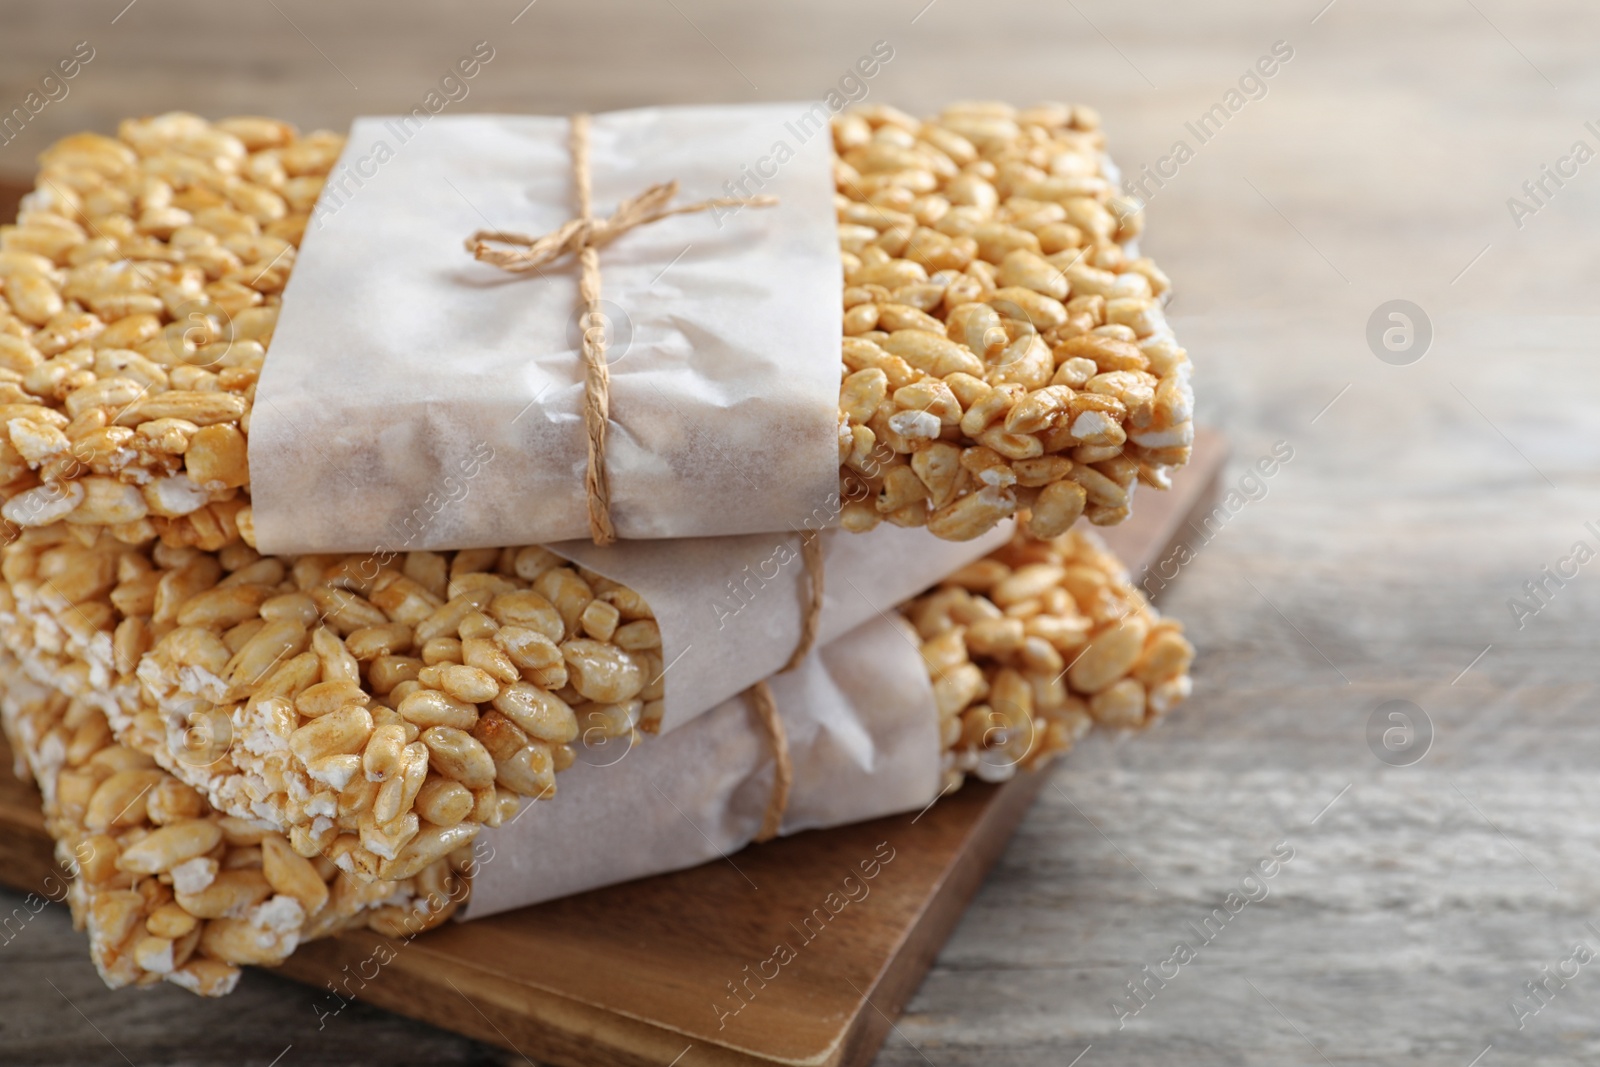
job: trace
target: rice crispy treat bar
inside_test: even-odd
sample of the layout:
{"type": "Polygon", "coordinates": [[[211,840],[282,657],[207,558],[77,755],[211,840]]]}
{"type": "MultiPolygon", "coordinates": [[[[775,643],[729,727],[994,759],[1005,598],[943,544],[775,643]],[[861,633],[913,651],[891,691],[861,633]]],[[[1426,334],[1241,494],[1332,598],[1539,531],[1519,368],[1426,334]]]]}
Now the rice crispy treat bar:
{"type": "MultiPolygon", "coordinates": [[[[435,568],[450,598],[398,639],[400,623],[375,623],[358,613],[384,610],[326,574],[346,575],[345,562],[305,557],[250,599],[255,613],[242,621],[208,614],[217,600],[232,603],[239,573],[262,578],[259,559],[226,575],[208,554],[174,559],[159,544],[149,555],[104,536],[87,548],[64,525],[28,532],[0,552],[0,633],[35,676],[101,710],[122,738],[234,817],[266,822],[305,856],[324,855],[358,878],[400,879],[470,842],[481,825],[497,825],[515,812],[522,797],[551,795],[556,771],[571,765],[580,724],[587,740],[637,741],[641,696],[611,703],[584,699],[573,684],[605,697],[600,685],[638,686],[645,672],[618,674],[610,661],[580,659],[560,677],[469,692],[458,683],[459,654],[484,655],[506,643],[502,631],[540,620],[552,632],[601,604],[630,616],[648,610],[619,587],[594,590],[591,579],[538,548],[439,556],[420,552],[407,569],[435,568]],[[94,597],[67,598],[59,585],[111,570],[120,580],[94,597]],[[135,658],[124,646],[128,634],[171,624],[165,638],[135,658]],[[171,605],[135,601],[129,587],[170,593],[171,605]],[[339,611],[315,616],[316,596],[332,597],[339,611]],[[516,619],[508,612],[528,603],[540,614],[516,619]],[[198,565],[210,586],[188,589],[198,565]],[[450,636],[432,633],[455,618],[450,636]]],[[[1187,695],[1193,651],[1176,622],[1161,619],[1092,535],[1075,531],[1047,543],[1019,538],[902,609],[922,637],[941,718],[949,785],[970,772],[992,780],[1068,747],[1093,720],[1127,729],[1164,713],[1187,695]]],[[[243,548],[220,554],[230,564],[250,557],[243,548]]],[[[658,650],[633,653],[655,670],[658,650]]]]}
{"type": "MultiPolygon", "coordinates": [[[[1058,535],[1081,514],[1102,525],[1124,518],[1135,482],[1164,487],[1191,444],[1189,364],[1160,311],[1170,283],[1154,264],[1129,252],[1143,222],[1134,204],[1117,195],[1097,116],[1083,107],[963,104],[923,123],[889,107],[859,108],[835,120],[836,186],[845,287],[839,418],[843,524],[857,531],[887,520],[966,540],[1020,510],[1035,537],[1058,535]]],[[[59,521],[115,528],[120,539],[214,550],[252,537],[246,441],[255,389],[299,241],[344,138],[324,130],[302,137],[288,124],[255,117],[209,123],[191,114],[124,121],[117,137],[75,134],[48,148],[17,225],[0,229],[0,515],[23,528],[59,521]]]]}
{"type": "MultiPolygon", "coordinates": [[[[69,698],[29,679],[11,656],[0,656],[0,711],[20,765],[39,785],[59,864],[71,879],[66,897],[77,929],[87,929],[91,957],[104,982],[113,988],[167,981],[204,996],[223,996],[236,986],[242,964],[279,964],[303,941],[366,926],[392,937],[408,937],[444,922],[467,898],[468,882],[443,858],[401,882],[361,881],[341,872],[327,859],[298,856],[284,837],[260,823],[226,816],[210,807],[198,792],[157,767],[150,756],[114,742],[106,718],[91,704],[69,698]]],[[[470,865],[470,854],[455,857],[459,865],[470,865]]]]}

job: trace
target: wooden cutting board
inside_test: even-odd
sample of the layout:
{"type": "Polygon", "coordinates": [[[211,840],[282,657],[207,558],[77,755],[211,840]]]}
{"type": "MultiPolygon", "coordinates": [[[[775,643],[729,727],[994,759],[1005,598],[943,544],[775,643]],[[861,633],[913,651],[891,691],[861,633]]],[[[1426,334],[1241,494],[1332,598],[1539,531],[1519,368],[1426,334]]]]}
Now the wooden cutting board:
{"type": "MultiPolygon", "coordinates": [[[[336,1013],[344,999],[360,999],[551,1063],[581,1067],[659,1067],[681,1061],[686,1065],[855,1065],[869,1062],[1044,782],[1043,774],[1024,773],[1002,787],[970,784],[919,816],[903,815],[753,846],[722,861],[468,923],[451,924],[401,944],[363,930],[302,946],[279,972],[327,992],[318,1009],[336,1013]]],[[[1135,574],[1163,557],[1196,515],[1213,505],[1227,448],[1217,434],[1200,433],[1192,462],[1167,494],[1143,491],[1130,521],[1103,534],[1135,574]]],[[[35,792],[6,772],[11,754],[0,745],[0,882],[22,891],[38,889],[54,867],[35,792]]]]}

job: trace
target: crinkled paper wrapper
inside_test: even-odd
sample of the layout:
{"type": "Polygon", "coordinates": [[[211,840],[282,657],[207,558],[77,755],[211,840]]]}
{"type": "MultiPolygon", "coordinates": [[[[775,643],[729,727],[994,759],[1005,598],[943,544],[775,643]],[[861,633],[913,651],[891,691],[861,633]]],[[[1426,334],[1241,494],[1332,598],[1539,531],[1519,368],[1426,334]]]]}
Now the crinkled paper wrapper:
{"type": "MultiPolygon", "coordinates": [[[[578,267],[570,257],[523,275],[472,260],[463,241],[480,228],[546,234],[576,215],[567,117],[463,115],[359,119],[322,195],[296,261],[251,416],[249,458],[257,544],[267,554],[491,547],[588,537],[578,267]]],[[[842,279],[833,198],[831,135],[825,126],[803,141],[785,126],[803,107],[767,104],[643,109],[595,115],[591,140],[593,210],[600,218],[653,183],[679,179],[679,203],[727,195],[729,181],[780,199],[776,207],[744,207],[672,217],[637,228],[598,251],[610,346],[611,418],[607,456],[612,514],[619,536],[629,539],[686,538],[815,527],[815,514],[838,489],[836,431],[842,279]],[[758,189],[742,176],[781,141],[793,152],[758,189]]]]}
{"type": "MultiPolygon", "coordinates": [[[[510,823],[485,833],[466,917],[477,918],[628,880],[690,867],[733,854],[754,839],[773,790],[775,767],[769,736],[744,698],[736,696],[675,733],[623,750],[613,745],[580,750],[579,763],[561,774],[556,799],[527,804],[510,823]]],[[[940,794],[942,775],[937,707],[913,630],[894,615],[875,618],[807,657],[794,671],[770,679],[788,743],[794,776],[780,831],[784,834],[851,823],[926,807],[940,794]]]]}
{"type": "MultiPolygon", "coordinates": [[[[798,644],[809,584],[797,534],[762,534],[739,537],[620,543],[602,548],[581,540],[549,546],[552,550],[637,591],[649,602],[660,626],[665,677],[661,733],[672,731],[785,666],[798,644]]],[[[1010,521],[969,542],[942,541],[923,528],[883,526],[863,535],[831,530],[823,532],[825,592],[817,642],[823,645],[912,598],[965,565],[1006,544],[1013,534],[1010,521]]]]}

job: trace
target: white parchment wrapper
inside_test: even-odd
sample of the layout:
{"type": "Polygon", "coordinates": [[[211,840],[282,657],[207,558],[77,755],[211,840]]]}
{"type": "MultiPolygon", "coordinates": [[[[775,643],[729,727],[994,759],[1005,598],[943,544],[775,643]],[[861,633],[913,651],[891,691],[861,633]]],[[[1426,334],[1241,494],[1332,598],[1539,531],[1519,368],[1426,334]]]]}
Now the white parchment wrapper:
{"type": "MultiPolygon", "coordinates": [[[[576,215],[567,117],[463,115],[434,117],[421,126],[403,119],[360,118],[321,198],[296,260],[251,416],[249,458],[257,545],[269,554],[505,546],[589,536],[577,266],[569,258],[528,274],[511,274],[470,258],[463,241],[480,228],[543,235],[576,215]]],[[[613,521],[623,539],[681,538],[800,528],[838,484],[836,428],[842,281],[833,198],[831,139],[826,126],[803,141],[786,123],[805,109],[797,104],[645,108],[593,116],[591,144],[593,203],[597,217],[656,182],[679,180],[678,204],[725,195],[772,194],[780,203],[672,217],[635,229],[599,251],[609,344],[611,419],[607,456],[613,521]],[[745,175],[773,171],[759,186],[745,175]]]]}
{"type": "MultiPolygon", "coordinates": [[[[729,855],[748,844],[759,830],[773,786],[774,762],[768,737],[744,698],[738,696],[669,736],[649,738],[619,758],[600,750],[580,750],[580,762],[560,775],[556,799],[527,804],[512,822],[484,834],[466,918],[476,918],[628,880],[690,867],[729,855]]],[[[785,730],[794,774],[780,833],[787,834],[921,809],[933,801],[942,785],[936,703],[910,627],[895,617],[877,617],[813,653],[793,671],[769,680],[785,730]]]]}
{"type": "MultiPolygon", "coordinates": [[[[798,643],[809,585],[796,534],[762,534],[739,537],[624,542],[602,548],[583,540],[550,545],[552,551],[634,589],[649,603],[661,629],[665,676],[662,733],[670,732],[785,666],[798,643]]],[[[958,569],[1010,541],[1013,524],[1008,521],[968,542],[943,541],[922,528],[901,528],[886,524],[859,535],[836,529],[823,531],[825,590],[817,644],[821,646],[926,590],[958,569]]]]}

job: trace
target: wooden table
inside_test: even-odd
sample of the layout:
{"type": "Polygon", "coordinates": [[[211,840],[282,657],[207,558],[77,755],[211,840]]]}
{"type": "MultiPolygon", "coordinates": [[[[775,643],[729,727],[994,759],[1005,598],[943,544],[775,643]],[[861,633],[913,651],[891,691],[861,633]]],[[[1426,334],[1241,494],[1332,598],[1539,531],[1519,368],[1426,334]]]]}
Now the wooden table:
{"type": "MultiPolygon", "coordinates": [[[[1596,963],[1530,1002],[1524,984],[1565,967],[1578,939],[1600,952],[1600,827],[1593,631],[1600,609],[1600,562],[1549,590],[1520,630],[1507,602],[1584,542],[1597,549],[1600,373],[1590,316],[1599,285],[1600,163],[1587,164],[1515,224],[1506,200],[1590,133],[1600,75],[1590,55],[1600,21],[1590,4],[1443,0],[1398,6],[1347,0],[1279,4],[1140,2],[739,5],[687,0],[632,5],[565,2],[510,0],[452,15],[414,2],[388,4],[363,25],[344,9],[287,0],[219,15],[196,0],[148,0],[111,19],[122,5],[4,5],[0,104],[20,101],[29,79],[87,37],[98,51],[71,90],[0,153],[0,170],[19,171],[52,135],[170,106],[283,114],[309,125],[409,107],[480,38],[498,50],[463,108],[563,111],[661,101],[817,98],[880,38],[896,49],[867,97],[926,110],[953,96],[1074,97],[1100,106],[1126,169],[1157,162],[1257,59],[1285,40],[1295,54],[1151,199],[1149,247],[1180,285],[1173,319],[1197,361],[1202,414],[1233,437],[1236,482],[1281,440],[1294,457],[1196,547],[1169,602],[1201,647],[1196,698],[1155,736],[1088,743],[1060,768],[880,1054],[880,1063],[1110,1065],[1415,1063],[1442,1066],[1593,1063],[1600,1055],[1596,963]],[[1397,298],[1421,305],[1433,327],[1427,356],[1406,366],[1380,361],[1365,338],[1375,308],[1397,298]],[[1389,700],[1411,700],[1431,722],[1431,746],[1382,747],[1389,700]],[[1232,902],[1228,898],[1281,841],[1294,857],[1232,902]],[[1196,952],[1171,975],[1175,941],[1196,952]]],[[[113,995],[101,989],[61,908],[49,908],[0,951],[0,1058],[83,1063],[443,1063],[517,1062],[516,1057],[356,1005],[320,1032],[303,988],[252,973],[232,1000],[199,1006],[176,991],[113,995]]]]}

